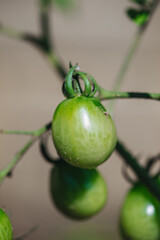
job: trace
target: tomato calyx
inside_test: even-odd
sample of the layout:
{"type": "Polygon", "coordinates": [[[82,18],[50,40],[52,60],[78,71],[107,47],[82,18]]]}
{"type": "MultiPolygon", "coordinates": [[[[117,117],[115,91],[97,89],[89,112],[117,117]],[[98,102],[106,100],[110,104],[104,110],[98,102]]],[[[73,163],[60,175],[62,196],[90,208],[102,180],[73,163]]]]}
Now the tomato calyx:
{"type": "Polygon", "coordinates": [[[75,67],[71,67],[71,68],[67,74],[63,85],[63,93],[65,97],[70,98],[79,97],[77,96],[93,97],[96,93],[98,89],[98,86],[95,79],[90,74],[80,71],[78,65],[73,66],[75,67]],[[84,90],[82,90],[79,79],[82,79],[84,82],[84,90]]]}

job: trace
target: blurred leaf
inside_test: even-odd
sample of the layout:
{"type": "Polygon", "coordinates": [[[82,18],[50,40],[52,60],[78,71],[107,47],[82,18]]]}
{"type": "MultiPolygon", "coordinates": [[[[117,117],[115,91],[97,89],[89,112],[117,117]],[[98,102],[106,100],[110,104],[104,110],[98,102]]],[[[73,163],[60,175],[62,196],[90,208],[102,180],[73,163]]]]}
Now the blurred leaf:
{"type": "Polygon", "coordinates": [[[149,2],[147,0],[129,0],[143,6],[144,6],[149,2]]]}
{"type": "Polygon", "coordinates": [[[127,14],[129,17],[131,19],[138,25],[140,26],[147,22],[149,17],[149,11],[145,10],[140,10],[132,9],[133,8],[127,10],[127,14]]]}
{"type": "Polygon", "coordinates": [[[39,0],[42,7],[49,7],[49,6],[52,2],[52,0],[39,0]]]}
{"type": "Polygon", "coordinates": [[[75,0],[52,0],[54,4],[58,6],[60,9],[66,11],[64,10],[69,10],[73,8],[75,5],[75,0]]]}

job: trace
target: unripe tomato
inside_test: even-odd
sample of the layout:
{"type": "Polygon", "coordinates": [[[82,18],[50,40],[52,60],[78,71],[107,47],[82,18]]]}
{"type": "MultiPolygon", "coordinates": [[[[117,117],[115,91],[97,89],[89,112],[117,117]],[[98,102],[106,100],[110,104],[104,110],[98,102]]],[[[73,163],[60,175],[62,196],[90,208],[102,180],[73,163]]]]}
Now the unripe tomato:
{"type": "Polygon", "coordinates": [[[106,202],[107,198],[107,189],[105,181],[99,172],[95,169],[92,170],[76,168],[66,163],[65,161],[61,160],[57,164],[53,169],[51,173],[50,184],[50,188],[52,199],[57,207],[60,211],[60,212],[69,217],[76,219],[83,219],[88,218],[94,215],[100,211],[104,206],[106,202]]]}
{"type": "Polygon", "coordinates": [[[3,240],[13,240],[13,231],[12,226],[10,220],[5,212],[1,209],[0,210],[0,239],[3,240]]]}
{"type": "Polygon", "coordinates": [[[159,240],[160,238],[160,204],[156,198],[150,193],[146,187],[139,183],[138,183],[131,189],[127,195],[123,204],[123,205],[120,217],[120,224],[122,232],[126,238],[124,239],[135,240],[159,240]]]}
{"type": "Polygon", "coordinates": [[[60,156],[66,161],[72,165],[77,167],[84,168],[94,168],[105,161],[111,155],[115,148],[117,138],[115,125],[109,114],[107,114],[105,109],[98,99],[91,97],[80,96],[65,100],[59,104],[54,114],[52,124],[52,131],[53,141],[57,151],[60,156]]]}

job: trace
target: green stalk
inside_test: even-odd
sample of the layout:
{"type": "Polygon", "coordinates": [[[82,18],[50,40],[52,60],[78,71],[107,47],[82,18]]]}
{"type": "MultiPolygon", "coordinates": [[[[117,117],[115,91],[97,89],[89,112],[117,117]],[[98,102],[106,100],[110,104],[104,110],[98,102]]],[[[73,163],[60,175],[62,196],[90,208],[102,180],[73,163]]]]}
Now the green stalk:
{"type": "Polygon", "coordinates": [[[101,100],[114,99],[124,99],[128,98],[131,99],[129,98],[145,99],[156,100],[160,101],[160,94],[158,93],[141,92],[124,92],[112,91],[108,91],[104,89],[99,87],[99,94],[98,98],[101,100]]]}
{"type": "MultiPolygon", "coordinates": [[[[49,123],[38,130],[31,133],[34,133],[34,136],[28,141],[27,142],[15,155],[12,160],[8,163],[8,165],[1,170],[0,171],[0,183],[2,183],[5,178],[6,177],[11,173],[13,169],[23,156],[31,147],[35,142],[37,140],[41,137],[43,133],[44,133],[51,128],[51,123],[49,123]]],[[[13,135],[13,132],[16,132],[16,135],[19,132],[19,134],[23,133],[21,131],[10,131],[13,135]]],[[[32,132],[27,132],[30,133],[32,132]]],[[[7,131],[6,129],[5,131],[7,131]]],[[[7,132],[9,133],[9,131],[7,132]]],[[[27,133],[26,131],[25,133],[27,133]]],[[[27,135],[29,135],[28,133],[27,135]]]]}
{"type": "Polygon", "coordinates": [[[36,136],[36,131],[26,131],[12,130],[2,130],[4,129],[0,130],[0,134],[8,134],[12,135],[10,134],[17,135],[25,135],[36,136]]]}

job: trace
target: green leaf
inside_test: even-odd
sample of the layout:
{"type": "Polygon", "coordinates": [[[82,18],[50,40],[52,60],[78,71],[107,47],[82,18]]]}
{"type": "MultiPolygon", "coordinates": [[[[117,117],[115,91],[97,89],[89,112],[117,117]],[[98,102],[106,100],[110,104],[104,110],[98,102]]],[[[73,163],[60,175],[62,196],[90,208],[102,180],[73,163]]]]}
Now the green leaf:
{"type": "Polygon", "coordinates": [[[40,3],[42,7],[47,8],[45,7],[49,7],[49,6],[52,2],[52,0],[39,0],[40,3]]]}
{"type": "Polygon", "coordinates": [[[57,7],[58,7],[62,10],[69,10],[73,8],[75,4],[75,1],[73,0],[52,0],[55,5],[57,5],[57,7]]]}
{"type": "Polygon", "coordinates": [[[129,0],[140,5],[144,6],[149,2],[147,0],[129,0]]]}
{"type": "Polygon", "coordinates": [[[147,22],[149,17],[149,11],[145,10],[140,10],[132,9],[133,8],[127,10],[127,14],[129,17],[131,19],[138,25],[140,26],[147,22]]]}

